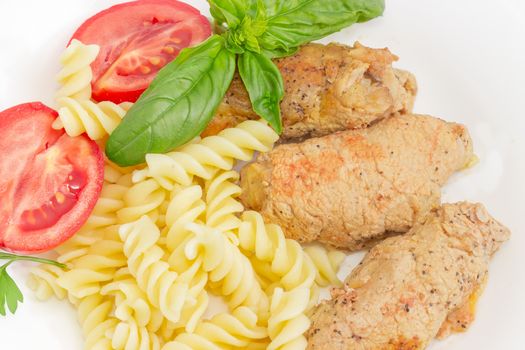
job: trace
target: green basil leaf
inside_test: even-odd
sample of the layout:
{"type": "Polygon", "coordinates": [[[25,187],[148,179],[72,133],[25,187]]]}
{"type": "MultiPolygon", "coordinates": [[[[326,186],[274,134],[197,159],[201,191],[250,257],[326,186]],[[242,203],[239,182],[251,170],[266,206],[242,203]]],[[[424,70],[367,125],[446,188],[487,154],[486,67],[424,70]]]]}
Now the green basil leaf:
{"type": "Polygon", "coordinates": [[[238,58],[238,67],[240,75],[249,95],[254,111],[260,116],[269,122],[276,132],[282,133],[282,125],[280,111],[280,102],[284,95],[284,85],[280,71],[272,61],[264,55],[254,52],[246,51],[238,58]]]}
{"type": "Polygon", "coordinates": [[[234,28],[239,25],[245,16],[253,14],[257,7],[257,0],[208,0],[210,7],[210,12],[218,24],[228,23],[229,28],[234,28]]]}
{"type": "Polygon", "coordinates": [[[128,112],[126,116],[111,135],[106,145],[106,153],[109,159],[122,166],[134,165],[144,162],[146,153],[164,153],[184,144],[202,132],[213,116],[229,87],[235,71],[235,55],[225,48],[225,41],[223,37],[215,35],[196,47],[184,49],[177,58],[162,69],[149,87],[128,112]]]}
{"type": "MultiPolygon", "coordinates": [[[[366,21],[381,15],[384,10],[384,0],[264,0],[267,13],[267,27],[265,32],[259,39],[260,45],[266,50],[277,52],[287,52],[311,41],[320,39],[355,23],[366,21]]],[[[276,53],[275,57],[280,56],[276,53]]]]}

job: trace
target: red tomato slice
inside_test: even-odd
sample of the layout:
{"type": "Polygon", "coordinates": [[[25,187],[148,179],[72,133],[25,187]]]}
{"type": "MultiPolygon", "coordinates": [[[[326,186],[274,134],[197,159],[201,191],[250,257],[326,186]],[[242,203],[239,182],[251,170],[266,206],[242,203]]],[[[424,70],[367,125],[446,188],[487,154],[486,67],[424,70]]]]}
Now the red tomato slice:
{"type": "Polygon", "coordinates": [[[56,112],[40,103],[26,103],[0,112],[0,199],[0,248],[23,252],[37,252],[52,249],[73,235],[86,221],[98,198],[102,187],[104,166],[103,154],[95,142],[84,136],[72,138],[65,134],[63,130],[54,130],[51,125],[57,116],[56,112]]]}
{"type": "Polygon", "coordinates": [[[86,44],[98,44],[101,48],[99,54],[91,66],[93,71],[92,90],[94,99],[98,101],[108,100],[118,103],[125,101],[135,102],[143,91],[147,88],[160,68],[174,59],[183,48],[195,45],[205,40],[211,33],[211,28],[208,20],[196,9],[189,5],[173,0],[139,0],[114,6],[95,15],[82,24],[73,35],[72,39],[77,39],[86,44]]]}

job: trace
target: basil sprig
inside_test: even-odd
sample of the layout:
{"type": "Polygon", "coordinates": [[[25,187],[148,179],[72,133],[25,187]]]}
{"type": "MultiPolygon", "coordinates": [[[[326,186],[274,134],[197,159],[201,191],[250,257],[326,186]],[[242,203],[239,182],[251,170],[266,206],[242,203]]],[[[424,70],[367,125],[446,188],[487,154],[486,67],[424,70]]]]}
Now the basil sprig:
{"type": "Polygon", "coordinates": [[[110,159],[120,165],[126,166],[142,163],[147,153],[163,153],[189,141],[202,132],[215,112],[230,84],[235,71],[235,55],[225,48],[225,40],[223,36],[214,35],[198,46],[183,50],[175,60],[165,66],[158,74],[150,86],[128,112],[126,116],[111,135],[106,145],[106,153],[110,159]]]}
{"type": "Polygon", "coordinates": [[[283,131],[279,105],[284,95],[283,81],[279,71],[271,59],[292,54],[300,46],[310,41],[319,39],[352,24],[369,20],[382,14],[385,0],[209,0],[211,13],[218,25],[223,26],[222,35],[215,34],[198,46],[183,50],[176,59],[161,69],[149,88],[145,91],[110,137],[106,146],[106,155],[121,167],[143,163],[147,153],[165,153],[189,141],[203,131],[215,113],[233,79],[236,61],[240,76],[248,92],[254,111],[268,122],[278,132],[283,131]]]}

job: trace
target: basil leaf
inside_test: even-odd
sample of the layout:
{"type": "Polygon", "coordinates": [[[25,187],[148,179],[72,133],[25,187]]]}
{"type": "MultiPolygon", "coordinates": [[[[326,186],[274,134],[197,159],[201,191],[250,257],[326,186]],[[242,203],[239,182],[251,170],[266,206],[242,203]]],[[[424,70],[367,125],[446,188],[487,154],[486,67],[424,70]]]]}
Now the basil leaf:
{"type": "Polygon", "coordinates": [[[257,9],[257,0],[208,0],[210,7],[210,12],[211,14],[218,24],[228,23],[229,28],[236,28],[246,16],[253,16],[257,9]]]}
{"type": "Polygon", "coordinates": [[[245,1],[237,0],[208,0],[210,7],[210,12],[212,16],[218,24],[222,24],[227,23],[230,28],[239,25],[242,20],[246,14],[247,9],[245,1]]]}
{"type": "Polygon", "coordinates": [[[167,152],[189,141],[202,132],[211,119],[225,94],[233,78],[235,67],[235,55],[225,48],[225,41],[223,37],[215,35],[196,47],[184,49],[177,58],[162,69],[149,87],[128,112],[120,124],[111,135],[106,145],[106,153],[109,158],[120,166],[134,165],[144,162],[146,153],[162,153],[167,152]]]}
{"type": "Polygon", "coordinates": [[[280,102],[284,95],[284,85],[280,71],[272,61],[264,55],[254,52],[246,51],[238,58],[238,67],[241,78],[248,92],[254,111],[260,116],[269,122],[276,132],[282,133],[282,126],[280,112],[280,102]]]}
{"type": "Polygon", "coordinates": [[[381,15],[384,10],[384,0],[264,0],[267,13],[267,28],[265,32],[259,39],[259,43],[264,49],[275,53],[274,57],[279,57],[279,53],[286,53],[297,47],[314,40],[320,39],[355,23],[366,21],[381,15]]]}

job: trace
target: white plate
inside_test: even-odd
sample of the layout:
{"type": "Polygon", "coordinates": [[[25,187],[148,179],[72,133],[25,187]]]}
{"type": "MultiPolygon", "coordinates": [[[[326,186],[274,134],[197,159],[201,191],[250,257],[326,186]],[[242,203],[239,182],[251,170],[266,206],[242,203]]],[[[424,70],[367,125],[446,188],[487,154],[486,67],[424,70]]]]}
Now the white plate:
{"type": "MultiPolygon", "coordinates": [[[[480,162],[476,167],[454,177],[444,191],[444,201],[469,200],[483,202],[495,216],[509,226],[513,232],[512,238],[495,257],[491,265],[489,283],[480,302],[476,321],[468,332],[433,344],[431,350],[505,349],[516,350],[525,349],[525,232],[523,228],[525,188],[525,3],[519,0],[494,1],[484,0],[429,0],[423,1],[387,0],[387,9],[383,18],[350,28],[327,39],[352,44],[356,39],[369,46],[388,47],[401,58],[397,66],[411,70],[418,78],[419,90],[415,111],[465,123],[470,129],[480,162]]],[[[58,57],[75,28],[87,17],[117,1],[87,0],[0,0],[0,110],[22,102],[37,100],[53,105],[52,97],[56,87],[53,78],[59,68],[58,57]]],[[[74,311],[65,303],[54,301],[42,303],[36,301],[24,283],[28,265],[17,264],[11,268],[15,278],[23,288],[25,300],[16,315],[0,318],[0,348],[18,350],[69,350],[82,349],[82,338],[74,311]]],[[[187,1],[207,12],[206,1],[187,1]]]]}

